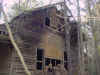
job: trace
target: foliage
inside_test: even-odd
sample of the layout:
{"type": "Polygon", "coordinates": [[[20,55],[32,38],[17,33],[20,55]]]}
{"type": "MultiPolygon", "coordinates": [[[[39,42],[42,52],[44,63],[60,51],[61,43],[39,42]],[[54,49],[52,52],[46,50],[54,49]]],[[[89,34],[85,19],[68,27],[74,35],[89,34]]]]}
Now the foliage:
{"type": "Polygon", "coordinates": [[[99,54],[100,56],[100,45],[98,46],[97,47],[99,54]]]}
{"type": "Polygon", "coordinates": [[[43,2],[39,1],[41,2],[34,0],[20,0],[18,1],[14,1],[12,5],[11,6],[7,5],[2,7],[7,9],[5,9],[5,10],[7,17],[9,21],[9,23],[12,19],[25,11],[35,10],[33,9],[43,5],[43,2]],[[8,9],[9,7],[9,11],[8,9]],[[8,6],[8,7],[7,8],[7,6],[8,6]]]}

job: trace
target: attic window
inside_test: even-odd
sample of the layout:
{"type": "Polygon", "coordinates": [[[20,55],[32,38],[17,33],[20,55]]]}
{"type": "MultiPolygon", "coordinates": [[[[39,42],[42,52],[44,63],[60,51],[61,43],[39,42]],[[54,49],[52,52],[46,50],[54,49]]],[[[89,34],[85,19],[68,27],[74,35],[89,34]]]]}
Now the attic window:
{"type": "Polygon", "coordinates": [[[45,25],[50,26],[50,19],[51,18],[47,17],[45,19],[45,25]]]}

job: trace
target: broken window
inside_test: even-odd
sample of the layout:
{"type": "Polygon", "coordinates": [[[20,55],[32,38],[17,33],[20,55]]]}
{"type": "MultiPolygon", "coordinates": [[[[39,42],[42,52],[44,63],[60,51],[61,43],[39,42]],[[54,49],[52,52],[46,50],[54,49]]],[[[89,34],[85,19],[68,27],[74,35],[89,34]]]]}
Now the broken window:
{"type": "Polygon", "coordinates": [[[61,64],[61,60],[56,60],[56,65],[61,64]]]}
{"type": "Polygon", "coordinates": [[[50,63],[50,60],[51,59],[47,58],[45,60],[45,64],[47,67],[50,63]]]}
{"type": "Polygon", "coordinates": [[[43,49],[37,48],[37,60],[42,61],[43,57],[43,49]]]}
{"type": "Polygon", "coordinates": [[[38,70],[42,70],[42,62],[37,62],[37,65],[36,66],[38,70]]]}
{"type": "Polygon", "coordinates": [[[67,71],[68,69],[68,59],[67,54],[68,53],[64,52],[64,66],[67,71]]]}
{"type": "Polygon", "coordinates": [[[67,61],[67,54],[68,53],[64,52],[64,61],[67,61]]]}
{"type": "Polygon", "coordinates": [[[49,58],[46,58],[45,61],[45,65],[48,66],[51,62],[52,66],[58,66],[56,65],[61,64],[61,60],[49,58]]]}
{"type": "Polygon", "coordinates": [[[56,60],[54,59],[51,60],[52,66],[56,66],[56,60]]]}
{"type": "Polygon", "coordinates": [[[45,25],[50,26],[50,19],[51,18],[47,17],[45,19],[45,25]]]}
{"type": "Polygon", "coordinates": [[[37,62],[36,67],[38,70],[42,70],[42,69],[43,65],[42,67],[43,62],[44,50],[40,48],[37,48],[37,62]]]}

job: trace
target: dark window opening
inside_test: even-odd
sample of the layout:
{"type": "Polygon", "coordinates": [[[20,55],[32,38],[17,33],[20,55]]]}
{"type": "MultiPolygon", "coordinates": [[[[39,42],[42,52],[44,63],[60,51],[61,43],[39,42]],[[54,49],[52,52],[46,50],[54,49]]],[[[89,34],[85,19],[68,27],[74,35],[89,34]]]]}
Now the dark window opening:
{"type": "Polygon", "coordinates": [[[52,66],[58,66],[56,65],[61,64],[61,60],[54,59],[48,58],[46,58],[45,61],[45,65],[48,66],[51,62],[52,66]]]}
{"type": "Polygon", "coordinates": [[[2,34],[2,31],[0,31],[0,34],[2,34]]]}
{"type": "Polygon", "coordinates": [[[54,59],[51,60],[52,66],[56,66],[56,60],[54,59]]]}
{"type": "Polygon", "coordinates": [[[68,53],[64,52],[64,61],[67,61],[67,54],[68,53]]]}
{"type": "Polygon", "coordinates": [[[61,64],[61,60],[56,60],[56,65],[61,64]]]}
{"type": "Polygon", "coordinates": [[[66,52],[64,52],[64,66],[67,71],[68,69],[68,57],[66,52]]]}
{"type": "Polygon", "coordinates": [[[45,19],[45,25],[50,26],[50,20],[47,16],[45,19]]]}
{"type": "Polygon", "coordinates": [[[45,64],[47,67],[50,63],[50,60],[51,59],[47,58],[45,60],[45,64]]]}
{"type": "Polygon", "coordinates": [[[42,61],[44,53],[43,54],[43,49],[37,48],[37,60],[42,61]]]}
{"type": "Polygon", "coordinates": [[[37,65],[36,66],[38,70],[42,70],[42,62],[37,62],[37,65]]]}

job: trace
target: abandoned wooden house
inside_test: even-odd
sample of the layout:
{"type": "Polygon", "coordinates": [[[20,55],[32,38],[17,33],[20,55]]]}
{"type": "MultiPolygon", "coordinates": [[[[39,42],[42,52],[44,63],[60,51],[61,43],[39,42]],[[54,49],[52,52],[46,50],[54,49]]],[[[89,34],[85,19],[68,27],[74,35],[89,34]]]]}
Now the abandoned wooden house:
{"type": "MultiPolygon", "coordinates": [[[[65,31],[64,27],[65,21],[64,23],[64,18],[59,16],[59,15],[64,16],[64,14],[54,6],[50,6],[52,7],[47,7],[39,8],[33,11],[31,11],[25,12],[16,17],[9,23],[12,30],[13,35],[16,42],[21,50],[23,56],[26,64],[27,64],[28,68],[32,74],[33,75],[40,75],[40,74],[44,75],[45,72],[45,75],[48,75],[48,69],[51,73],[53,71],[49,70],[49,66],[52,65],[52,67],[56,67],[59,65],[64,65],[66,73],[68,70],[68,63],[67,54],[65,51],[65,31]]],[[[8,39],[8,34],[4,25],[0,25],[0,75],[26,75],[24,71],[24,69],[20,61],[18,56],[11,43],[10,42],[9,37],[8,39]],[[4,39],[1,39],[2,38],[4,39]]],[[[74,32],[72,31],[76,31],[75,35],[77,35],[77,27],[76,27],[73,25],[71,26],[75,28],[73,28],[71,33],[72,41],[68,41],[71,42],[75,41],[74,42],[71,47],[72,47],[73,51],[75,48],[77,52],[77,37],[74,39],[73,40],[74,32]],[[75,47],[76,45],[76,49],[75,47]]],[[[78,55],[79,54],[74,54],[74,56],[78,55]]],[[[75,66],[75,65],[76,64],[72,65],[75,66]]],[[[74,73],[76,71],[75,69],[74,73]]],[[[75,52],[74,50],[73,52],[75,52]]]]}

